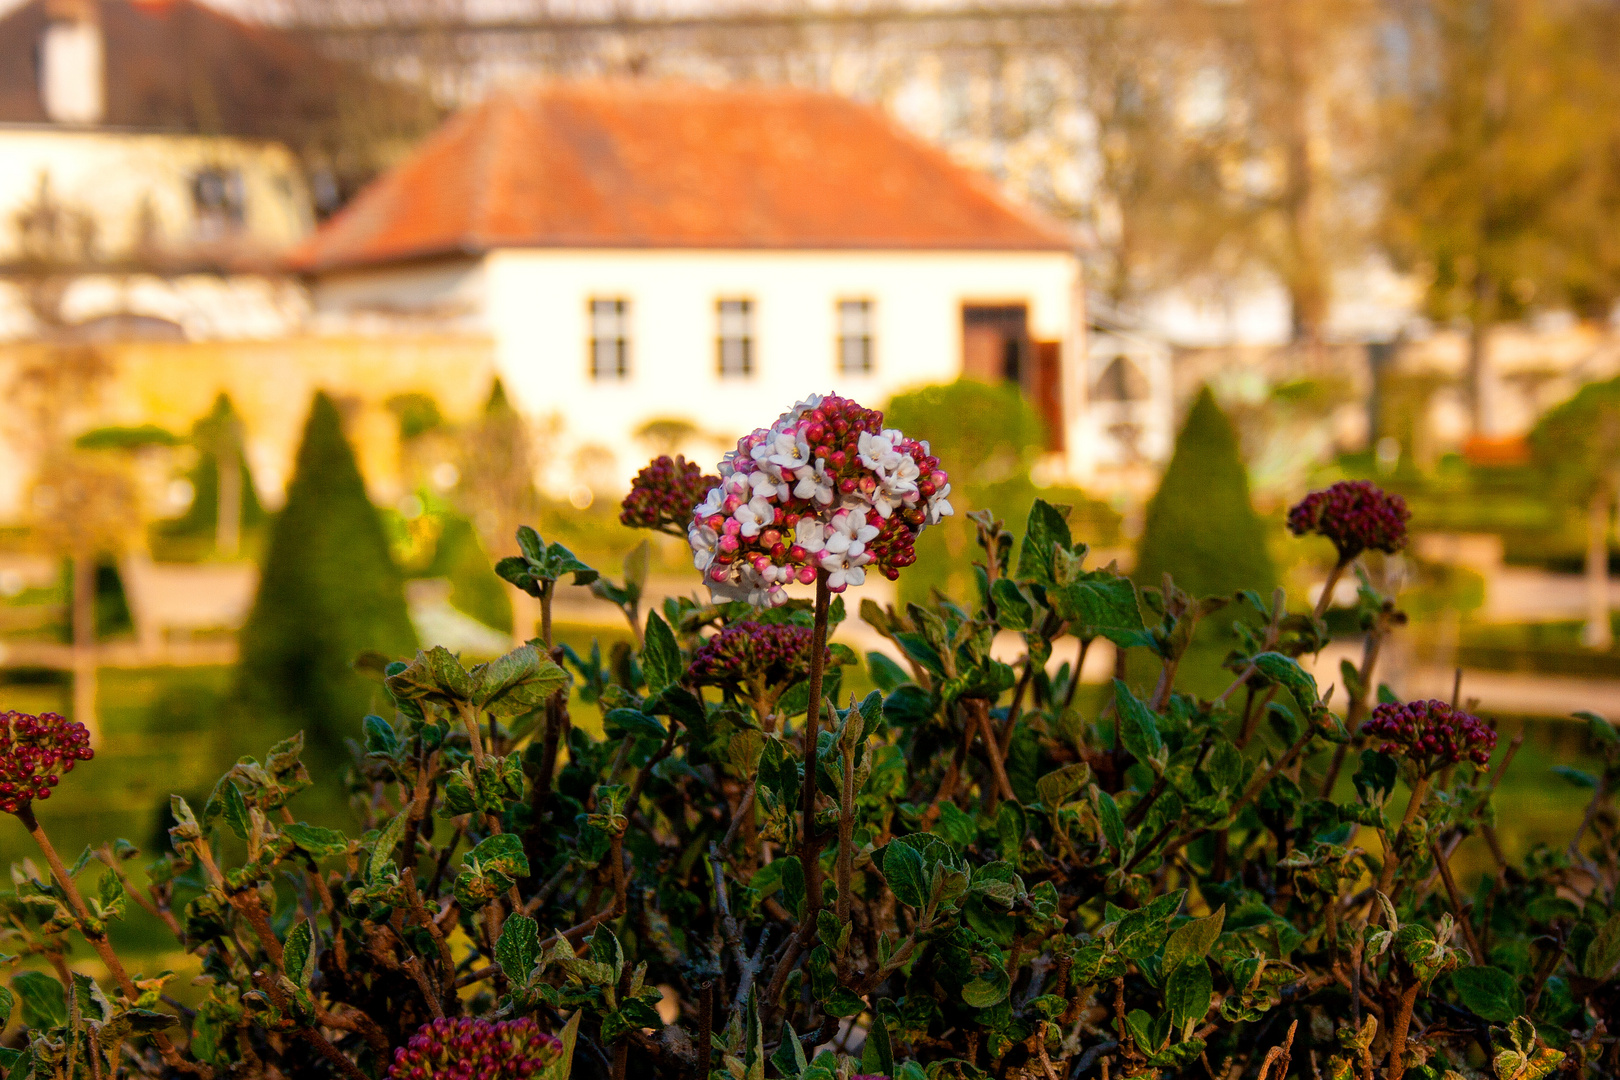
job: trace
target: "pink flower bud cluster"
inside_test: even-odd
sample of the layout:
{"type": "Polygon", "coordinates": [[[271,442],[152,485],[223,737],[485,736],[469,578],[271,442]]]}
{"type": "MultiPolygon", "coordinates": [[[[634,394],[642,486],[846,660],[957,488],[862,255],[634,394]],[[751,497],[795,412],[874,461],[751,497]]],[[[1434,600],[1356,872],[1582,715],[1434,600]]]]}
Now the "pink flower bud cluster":
{"type": "Polygon", "coordinates": [[[1324,490],[1310,493],[1289,511],[1288,528],[1296,537],[1314,533],[1329,539],[1337,549],[1341,560],[1348,561],[1368,549],[1392,554],[1401,550],[1407,542],[1406,524],[1412,515],[1400,495],[1389,495],[1369,481],[1341,481],[1324,490]]]}
{"type": "Polygon", "coordinates": [[[438,1018],[420,1027],[404,1047],[397,1048],[386,1080],[517,1080],[539,1076],[546,1065],[557,1057],[563,1044],[554,1036],[541,1032],[531,1018],[495,1022],[464,1017],[452,1019],[438,1018]]]}
{"type": "Polygon", "coordinates": [[[833,593],[864,582],[868,565],[891,580],[915,560],[914,541],[923,528],[951,514],[949,478],[925,443],[882,427],[882,413],[835,395],[813,396],[784,413],[770,428],[759,429],[742,439],[719,465],[721,480],[694,510],[688,534],[696,565],[718,598],[747,600],[757,606],[782,604],[787,598],[783,587],[790,582],[810,584],[822,570],[833,593]]]}
{"type": "Polygon", "coordinates": [[[1380,748],[1383,753],[1411,758],[1426,774],[1466,759],[1481,767],[1487,764],[1497,740],[1497,734],[1474,716],[1436,700],[1380,704],[1361,728],[1370,737],[1386,740],[1380,748]]]}
{"type": "Polygon", "coordinates": [[[33,800],[46,800],[59,781],[59,774],[70,772],[78,761],[90,760],[94,753],[89,744],[89,733],[85,725],[68,721],[56,713],[35,715],[9,711],[0,714],[0,810],[15,814],[33,800]]]}
{"type": "Polygon", "coordinates": [[[629,493],[622,502],[620,520],[624,525],[684,536],[692,509],[719,481],[718,477],[704,474],[699,464],[687,462],[683,456],[671,458],[665,454],[654,459],[636,475],[629,493]]]}
{"type": "MultiPolygon", "coordinates": [[[[808,676],[813,630],[808,627],[743,622],[722,628],[695,651],[689,669],[690,678],[698,685],[737,685],[760,680],[772,685],[785,685],[808,676]]],[[[824,656],[824,662],[831,662],[829,653],[824,656]]]]}

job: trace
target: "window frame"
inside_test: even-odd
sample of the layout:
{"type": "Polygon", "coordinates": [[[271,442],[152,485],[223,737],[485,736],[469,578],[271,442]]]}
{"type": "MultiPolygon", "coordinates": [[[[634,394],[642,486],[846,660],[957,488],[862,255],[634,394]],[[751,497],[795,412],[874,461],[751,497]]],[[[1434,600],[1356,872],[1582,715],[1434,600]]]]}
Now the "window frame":
{"type": "Polygon", "coordinates": [[[876,301],[869,296],[839,297],[835,302],[836,333],[835,342],[835,361],[837,373],[844,376],[870,376],[876,373],[876,301]],[[858,332],[851,333],[845,321],[845,308],[858,307],[862,314],[862,326],[858,332]],[[858,344],[861,355],[861,366],[851,367],[847,362],[849,344],[858,344]]]}
{"type": "Polygon", "coordinates": [[[716,334],[716,374],[721,380],[750,379],[758,374],[758,343],[757,302],[750,296],[721,296],[715,300],[716,334]],[[740,368],[728,367],[728,345],[740,346],[740,368]],[[743,326],[742,333],[728,332],[728,317],[741,318],[743,326]]]}
{"type": "Polygon", "coordinates": [[[630,377],[631,301],[626,296],[592,295],[587,298],[586,307],[588,324],[587,347],[587,370],[592,383],[619,382],[628,381],[630,377]],[[605,334],[599,320],[598,305],[615,305],[615,310],[605,315],[616,320],[615,334],[605,334]],[[614,361],[611,367],[605,368],[600,365],[604,345],[609,347],[614,361]]]}

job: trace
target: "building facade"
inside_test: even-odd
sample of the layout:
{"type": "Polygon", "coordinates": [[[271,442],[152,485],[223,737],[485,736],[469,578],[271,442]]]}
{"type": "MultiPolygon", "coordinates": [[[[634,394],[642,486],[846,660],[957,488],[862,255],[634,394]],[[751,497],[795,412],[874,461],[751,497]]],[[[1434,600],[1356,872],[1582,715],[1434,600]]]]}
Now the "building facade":
{"type": "Polygon", "coordinates": [[[462,114],[319,231],[294,257],[312,281],[313,324],[330,332],[396,332],[433,325],[489,334],[502,378],[529,415],[553,422],[564,448],[549,464],[546,486],[615,489],[662,443],[711,460],[729,442],[809,393],[835,390],[877,405],[904,389],[961,376],[1017,381],[1046,415],[1064,472],[1084,466],[1083,448],[1074,442],[1085,394],[1078,362],[1084,334],[1078,265],[1066,237],[869,109],[828,95],[778,88],[714,89],[654,82],[554,84],[494,98],[462,114]]]}

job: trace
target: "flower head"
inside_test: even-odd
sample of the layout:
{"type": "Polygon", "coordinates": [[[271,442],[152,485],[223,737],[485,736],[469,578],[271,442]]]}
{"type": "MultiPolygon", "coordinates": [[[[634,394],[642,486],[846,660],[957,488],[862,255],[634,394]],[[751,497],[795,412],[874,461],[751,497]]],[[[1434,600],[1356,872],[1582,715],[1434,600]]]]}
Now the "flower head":
{"type": "Polygon", "coordinates": [[[1325,537],[1336,545],[1341,561],[1349,561],[1366,550],[1377,550],[1392,554],[1401,550],[1407,542],[1406,523],[1411,515],[1403,499],[1385,492],[1369,481],[1341,481],[1324,490],[1310,493],[1289,511],[1288,527],[1296,537],[1314,533],[1325,537]]]}
{"type": "Polygon", "coordinates": [[[720,479],[695,506],[687,532],[696,564],[717,596],[771,606],[785,601],[788,582],[811,583],[823,571],[832,592],[863,584],[868,567],[892,580],[915,560],[914,541],[922,529],[951,514],[949,478],[925,443],[882,426],[883,414],[836,395],[814,396],[795,405],[772,425],[744,437],[719,465],[720,479]]]}
{"type": "Polygon", "coordinates": [[[723,627],[694,652],[688,672],[696,685],[731,686],[759,682],[772,686],[783,686],[808,676],[813,630],[809,627],[742,622],[723,627]]]}
{"type": "Polygon", "coordinates": [[[12,711],[0,714],[0,810],[15,814],[33,800],[46,800],[59,780],[59,774],[70,772],[78,761],[90,760],[94,753],[89,744],[89,733],[84,724],[68,721],[56,713],[34,715],[12,711]]]}
{"type": "Polygon", "coordinates": [[[438,1018],[420,1027],[404,1047],[396,1049],[386,1080],[518,1080],[537,1076],[561,1052],[562,1043],[554,1036],[541,1032],[531,1018],[495,1022],[464,1017],[452,1019],[438,1018]]]}
{"type": "Polygon", "coordinates": [[[627,526],[664,532],[676,536],[683,536],[693,508],[720,479],[703,473],[701,467],[679,455],[673,459],[666,455],[655,458],[636,475],[630,491],[621,504],[620,521],[627,526]]]}
{"type": "Polygon", "coordinates": [[[1497,734],[1474,716],[1436,700],[1380,704],[1361,729],[1369,736],[1385,740],[1380,749],[1383,753],[1411,758],[1425,775],[1467,759],[1482,768],[1488,761],[1497,741],[1497,734]]]}

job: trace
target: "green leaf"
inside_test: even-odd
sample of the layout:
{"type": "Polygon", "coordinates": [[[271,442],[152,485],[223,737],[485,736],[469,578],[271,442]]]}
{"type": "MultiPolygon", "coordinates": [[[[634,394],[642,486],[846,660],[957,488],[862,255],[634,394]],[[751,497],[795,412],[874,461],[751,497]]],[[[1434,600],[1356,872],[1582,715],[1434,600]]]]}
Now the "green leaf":
{"type": "Polygon", "coordinates": [[[1049,601],[1059,616],[1071,623],[1072,631],[1080,638],[1104,637],[1123,648],[1137,644],[1144,627],[1135,587],[1127,577],[1104,570],[1085,573],[1077,579],[1047,590],[1049,601]]]}
{"type": "Polygon", "coordinates": [[[1120,744],[1136,758],[1144,763],[1157,761],[1163,746],[1158,730],[1155,714],[1133,695],[1123,680],[1114,679],[1116,713],[1120,744]]]}
{"type": "Polygon", "coordinates": [[[1126,857],[1126,833],[1123,821],[1115,801],[1111,795],[1092,784],[1091,790],[1100,824],[1105,838],[1114,849],[1118,860],[1122,863],[1126,857]]]}
{"type": "Polygon", "coordinates": [[[580,1023],[585,1011],[584,1009],[576,1009],[559,1036],[562,1046],[558,1055],[542,1072],[540,1080],[569,1080],[573,1061],[580,1023]]]}
{"type": "Polygon", "coordinates": [[[525,645],[477,669],[480,684],[473,700],[479,707],[498,716],[515,716],[540,707],[555,693],[568,685],[569,677],[563,668],[542,656],[534,647],[525,645]]]}
{"type": "Polygon", "coordinates": [[[22,1017],[25,1025],[34,1029],[51,1029],[65,1026],[69,1018],[62,985],[54,978],[41,972],[31,971],[21,971],[12,976],[12,986],[22,1003],[22,1017]]]}
{"type": "Polygon", "coordinates": [[[1598,782],[1598,777],[1592,773],[1569,766],[1560,765],[1553,767],[1550,771],[1574,786],[1586,789],[1596,789],[1598,782]]]}
{"type": "Polygon", "coordinates": [[[606,736],[612,739],[622,738],[628,735],[649,736],[662,739],[667,733],[665,727],[654,717],[646,714],[637,709],[625,708],[617,708],[609,711],[603,718],[603,729],[606,736]]]}
{"type": "Polygon", "coordinates": [[[231,830],[239,839],[245,840],[251,835],[252,823],[248,807],[241,793],[234,783],[227,780],[221,786],[221,798],[224,819],[231,830]]]}
{"type": "Polygon", "coordinates": [[[1258,672],[1273,682],[1284,686],[1294,698],[1304,716],[1309,717],[1320,702],[1320,697],[1314,677],[1308,673],[1292,658],[1277,652],[1262,652],[1252,658],[1251,662],[1258,672]]]}
{"type": "MultiPolygon", "coordinates": [[[[88,975],[73,971],[73,989],[81,1021],[87,1021],[93,1024],[104,1024],[112,1017],[112,1006],[98,984],[88,975]]],[[[72,1019],[70,1012],[70,1024],[72,1019]]]]}
{"type": "Polygon", "coordinates": [[[892,693],[895,689],[911,682],[911,674],[886,654],[874,651],[866,654],[867,666],[874,685],[884,694],[892,693]]]}
{"type": "MultiPolygon", "coordinates": [[[[781,1075],[789,1080],[796,1080],[804,1072],[808,1065],[800,1040],[789,1023],[784,1022],[782,1034],[778,1047],[770,1059],[781,1075]]],[[[707,1071],[699,1068],[699,1076],[705,1076],[707,1071]]]]}
{"type": "Polygon", "coordinates": [[[1450,974],[1450,979],[1465,1007],[1484,1020],[1500,1023],[1510,1022],[1525,1011],[1525,999],[1516,978],[1506,971],[1492,966],[1458,968],[1450,974]]]}
{"type": "Polygon", "coordinates": [[[1144,906],[1127,912],[1120,918],[1114,939],[1117,951],[1126,958],[1140,961],[1157,951],[1168,935],[1169,923],[1179,909],[1186,893],[1185,889],[1178,890],[1157,898],[1144,906]]]}
{"type": "Polygon", "coordinates": [[[1588,731],[1593,740],[1609,746],[1620,744],[1620,735],[1612,724],[1603,716],[1595,712],[1584,710],[1572,713],[1574,718],[1585,720],[1588,725],[1588,731]]]}
{"type": "Polygon", "coordinates": [[[529,526],[520,526],[516,533],[516,539],[524,559],[532,563],[541,563],[545,557],[545,543],[539,533],[533,528],[529,526]]]}
{"type": "Polygon", "coordinates": [[[998,578],[990,587],[990,594],[996,606],[996,621],[1002,629],[1021,632],[1032,629],[1035,610],[1033,604],[1016,582],[1008,578],[998,578]]]}
{"type": "Polygon", "coordinates": [[[8,988],[0,987],[0,1030],[8,1023],[16,1002],[14,996],[8,988]]]}
{"type": "Polygon", "coordinates": [[[988,1008],[997,1004],[1006,999],[1010,990],[1010,982],[1007,972],[1000,966],[994,966],[982,973],[964,985],[962,991],[963,1002],[974,1008],[988,1008]]]}
{"type": "Polygon", "coordinates": [[[402,671],[385,679],[387,688],[396,699],[408,701],[429,700],[439,704],[449,705],[459,701],[471,701],[475,691],[473,678],[450,651],[442,646],[435,646],[428,650],[418,652],[413,662],[402,671]]]}
{"type": "Polygon", "coordinates": [[[514,986],[522,986],[526,983],[540,953],[539,926],[535,920],[521,914],[513,914],[506,919],[496,946],[496,958],[507,977],[514,986]]]}
{"type": "Polygon", "coordinates": [[[1213,982],[1208,962],[1201,957],[1180,963],[1173,969],[1166,984],[1165,999],[1171,1013],[1173,1027],[1186,1033],[1188,1028],[1202,1019],[1208,1011],[1213,993],[1213,982]]]}
{"type": "Polygon", "coordinates": [[[929,874],[921,854],[912,846],[892,841],[885,849],[883,861],[883,874],[896,898],[902,903],[921,911],[929,896],[929,874]]]}
{"type": "Polygon", "coordinates": [[[300,822],[281,826],[281,832],[294,842],[296,847],[316,859],[322,858],[345,851],[348,847],[348,839],[341,831],[300,822]]]}
{"type": "MultiPolygon", "coordinates": [[[[468,910],[476,910],[509,889],[518,878],[528,878],[528,856],[523,854],[523,841],[513,832],[499,832],[496,836],[486,837],[462,859],[462,873],[455,875],[455,901],[468,910]]],[[[598,936],[604,932],[598,929],[598,936]]]]}
{"type": "Polygon", "coordinates": [[[1205,958],[1221,932],[1225,916],[1224,904],[1210,916],[1189,921],[1173,931],[1166,944],[1162,968],[1164,972],[1173,973],[1185,961],[1205,958]]]}
{"type": "MultiPolygon", "coordinates": [[[[379,834],[377,841],[372,850],[368,871],[368,881],[372,884],[376,884],[383,880],[383,875],[394,868],[392,853],[404,837],[412,807],[407,805],[379,834]]],[[[410,852],[406,857],[414,859],[415,852],[410,852]]]]}
{"type": "Polygon", "coordinates": [[[679,681],[684,670],[680,651],[669,625],[655,612],[649,612],[644,635],[645,642],[641,656],[641,665],[647,685],[649,696],[655,696],[679,681]]]}
{"type": "Polygon", "coordinates": [[[831,950],[826,945],[818,945],[810,954],[807,963],[812,985],[812,994],[829,1016],[855,1016],[866,1008],[864,1001],[841,984],[833,967],[831,950]]]}
{"type": "Polygon", "coordinates": [[[472,849],[466,857],[488,870],[492,870],[513,878],[526,877],[529,871],[528,861],[523,851],[521,838],[515,834],[505,833],[487,837],[472,849]]]}
{"type": "Polygon", "coordinates": [[[1044,585],[1054,585],[1054,549],[1067,549],[1073,544],[1067,522],[1067,507],[1063,511],[1041,499],[1036,499],[1030,509],[1016,567],[1016,576],[1023,580],[1032,580],[1044,585]]]}
{"type": "Polygon", "coordinates": [[[1605,980],[1620,962],[1620,913],[1610,917],[1599,930],[1587,948],[1581,967],[1582,974],[1591,979],[1605,980]]]}
{"type": "Polygon", "coordinates": [[[368,715],[363,718],[364,746],[367,755],[376,755],[391,759],[398,756],[399,744],[397,736],[390,724],[380,716],[368,715]]]}
{"type": "Polygon", "coordinates": [[[310,985],[315,966],[312,955],[313,935],[309,922],[300,920],[288,933],[283,948],[283,969],[288,979],[307,990],[310,985]]]}
{"type": "Polygon", "coordinates": [[[873,1017],[861,1055],[861,1070],[863,1074],[871,1075],[876,1074],[891,1078],[894,1074],[894,1057],[890,1033],[881,1011],[874,1010],[873,1017]]]}
{"type": "Polygon", "coordinates": [[[1048,810],[1055,811],[1070,801],[1091,782],[1091,770],[1085,762],[1074,762],[1047,773],[1035,783],[1040,801],[1048,810]]]}
{"type": "Polygon", "coordinates": [[[910,632],[899,632],[894,635],[894,640],[907,657],[930,674],[938,678],[945,678],[945,667],[939,652],[922,635],[910,632]]]}
{"type": "Polygon", "coordinates": [[[772,865],[781,864],[780,878],[784,907],[796,918],[803,918],[806,910],[807,887],[802,865],[797,856],[789,856],[774,861],[772,865]]]}

